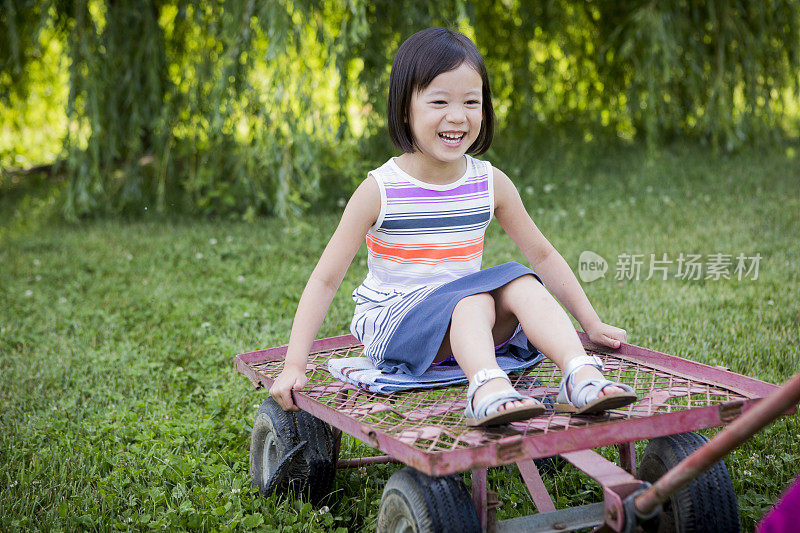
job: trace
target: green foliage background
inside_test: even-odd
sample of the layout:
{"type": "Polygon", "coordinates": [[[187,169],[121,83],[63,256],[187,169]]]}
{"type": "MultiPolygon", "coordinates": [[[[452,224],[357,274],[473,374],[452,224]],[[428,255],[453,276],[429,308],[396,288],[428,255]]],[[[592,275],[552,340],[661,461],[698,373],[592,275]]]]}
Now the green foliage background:
{"type": "Polygon", "coordinates": [[[105,213],[140,213],[144,209],[237,215],[248,219],[258,214],[291,214],[345,197],[366,170],[392,153],[383,119],[388,72],[393,54],[402,39],[424,27],[442,25],[461,29],[474,39],[487,60],[495,93],[500,135],[490,157],[505,166],[521,164],[532,145],[555,134],[582,140],[601,138],[640,140],[654,147],[686,137],[726,151],[797,135],[800,53],[800,4],[789,0],[755,0],[588,2],[570,0],[473,2],[444,0],[437,3],[347,0],[324,2],[277,0],[6,0],[0,13],[0,162],[4,170],[52,160],[67,179],[61,199],[68,218],[105,213]]]}

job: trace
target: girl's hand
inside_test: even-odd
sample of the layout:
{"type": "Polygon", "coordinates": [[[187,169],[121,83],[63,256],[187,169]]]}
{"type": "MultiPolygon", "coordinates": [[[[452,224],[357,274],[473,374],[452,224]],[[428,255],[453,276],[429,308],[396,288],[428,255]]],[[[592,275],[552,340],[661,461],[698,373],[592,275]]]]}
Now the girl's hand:
{"type": "Polygon", "coordinates": [[[292,397],[292,390],[302,390],[308,382],[308,378],[303,370],[290,366],[285,366],[272,385],[269,390],[270,394],[281,407],[286,411],[299,411],[300,409],[295,404],[292,397]]]}
{"type": "Polygon", "coordinates": [[[616,349],[620,347],[621,343],[627,342],[627,334],[625,330],[602,322],[600,322],[591,328],[587,328],[586,332],[592,342],[596,344],[610,347],[616,349]]]}

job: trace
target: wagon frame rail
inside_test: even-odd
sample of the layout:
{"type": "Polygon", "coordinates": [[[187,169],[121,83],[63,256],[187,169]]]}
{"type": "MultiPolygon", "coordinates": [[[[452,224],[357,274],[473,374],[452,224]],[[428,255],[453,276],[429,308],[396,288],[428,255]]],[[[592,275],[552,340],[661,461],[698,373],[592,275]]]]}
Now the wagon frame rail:
{"type": "MultiPolygon", "coordinates": [[[[478,471],[487,468],[560,454],[569,460],[571,453],[612,445],[619,446],[623,468],[634,473],[633,441],[727,425],[752,407],[754,402],[776,390],[778,386],[728,371],[634,345],[624,344],[616,350],[596,346],[580,331],[580,338],[588,352],[602,358],[612,379],[632,385],[641,399],[631,406],[595,416],[580,416],[549,412],[544,416],[494,429],[467,428],[463,422],[465,386],[384,395],[372,393],[335,379],[326,371],[328,358],[360,355],[361,346],[357,339],[349,335],[317,340],[312,346],[308,366],[310,378],[305,390],[294,392],[295,403],[303,410],[388,455],[385,460],[398,460],[430,476],[440,476],[467,470],[478,471]]],[[[280,370],[287,346],[236,355],[236,367],[257,387],[269,387],[280,370]]],[[[512,381],[520,392],[544,400],[556,392],[559,375],[556,367],[547,361],[536,367],[512,374],[512,381]]]]}

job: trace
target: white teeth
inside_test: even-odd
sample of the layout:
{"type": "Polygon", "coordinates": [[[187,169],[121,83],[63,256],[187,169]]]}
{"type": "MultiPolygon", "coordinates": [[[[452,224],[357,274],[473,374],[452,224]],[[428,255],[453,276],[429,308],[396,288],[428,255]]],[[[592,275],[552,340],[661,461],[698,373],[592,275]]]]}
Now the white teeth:
{"type": "Polygon", "coordinates": [[[464,136],[465,135],[464,133],[456,134],[444,133],[440,133],[439,135],[446,140],[455,141],[461,140],[464,136]]]}

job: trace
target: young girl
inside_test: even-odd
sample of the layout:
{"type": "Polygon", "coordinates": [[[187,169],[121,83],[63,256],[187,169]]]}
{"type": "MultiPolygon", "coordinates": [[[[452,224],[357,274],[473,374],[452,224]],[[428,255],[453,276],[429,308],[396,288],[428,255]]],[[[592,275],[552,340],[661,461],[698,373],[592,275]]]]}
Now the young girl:
{"type": "Polygon", "coordinates": [[[297,410],[290,391],[302,389],[307,384],[306,367],[308,352],[334,296],[360,244],[367,239],[369,274],[352,295],[357,305],[350,331],[364,344],[364,353],[383,371],[420,375],[433,365],[453,358],[470,380],[465,418],[468,425],[490,425],[532,417],[544,412],[543,404],[514,390],[509,379],[496,363],[495,348],[522,330],[532,344],[555,363],[564,373],[556,407],[573,412],[597,412],[626,405],[637,399],[630,387],[603,379],[601,359],[587,356],[569,319],[550,292],[573,314],[593,342],[615,348],[626,340],[626,331],[601,322],[567,264],[531,220],[512,181],[501,171],[466,154],[482,155],[492,143],[494,119],[490,87],[484,62],[472,41],[462,34],[443,28],[430,28],[412,35],[400,46],[391,69],[387,120],[392,141],[403,153],[369,173],[348,202],[338,226],[305,287],[295,315],[284,366],[269,392],[285,410],[297,410]],[[538,273],[516,262],[480,270],[485,229],[493,215],[538,273]]]}

